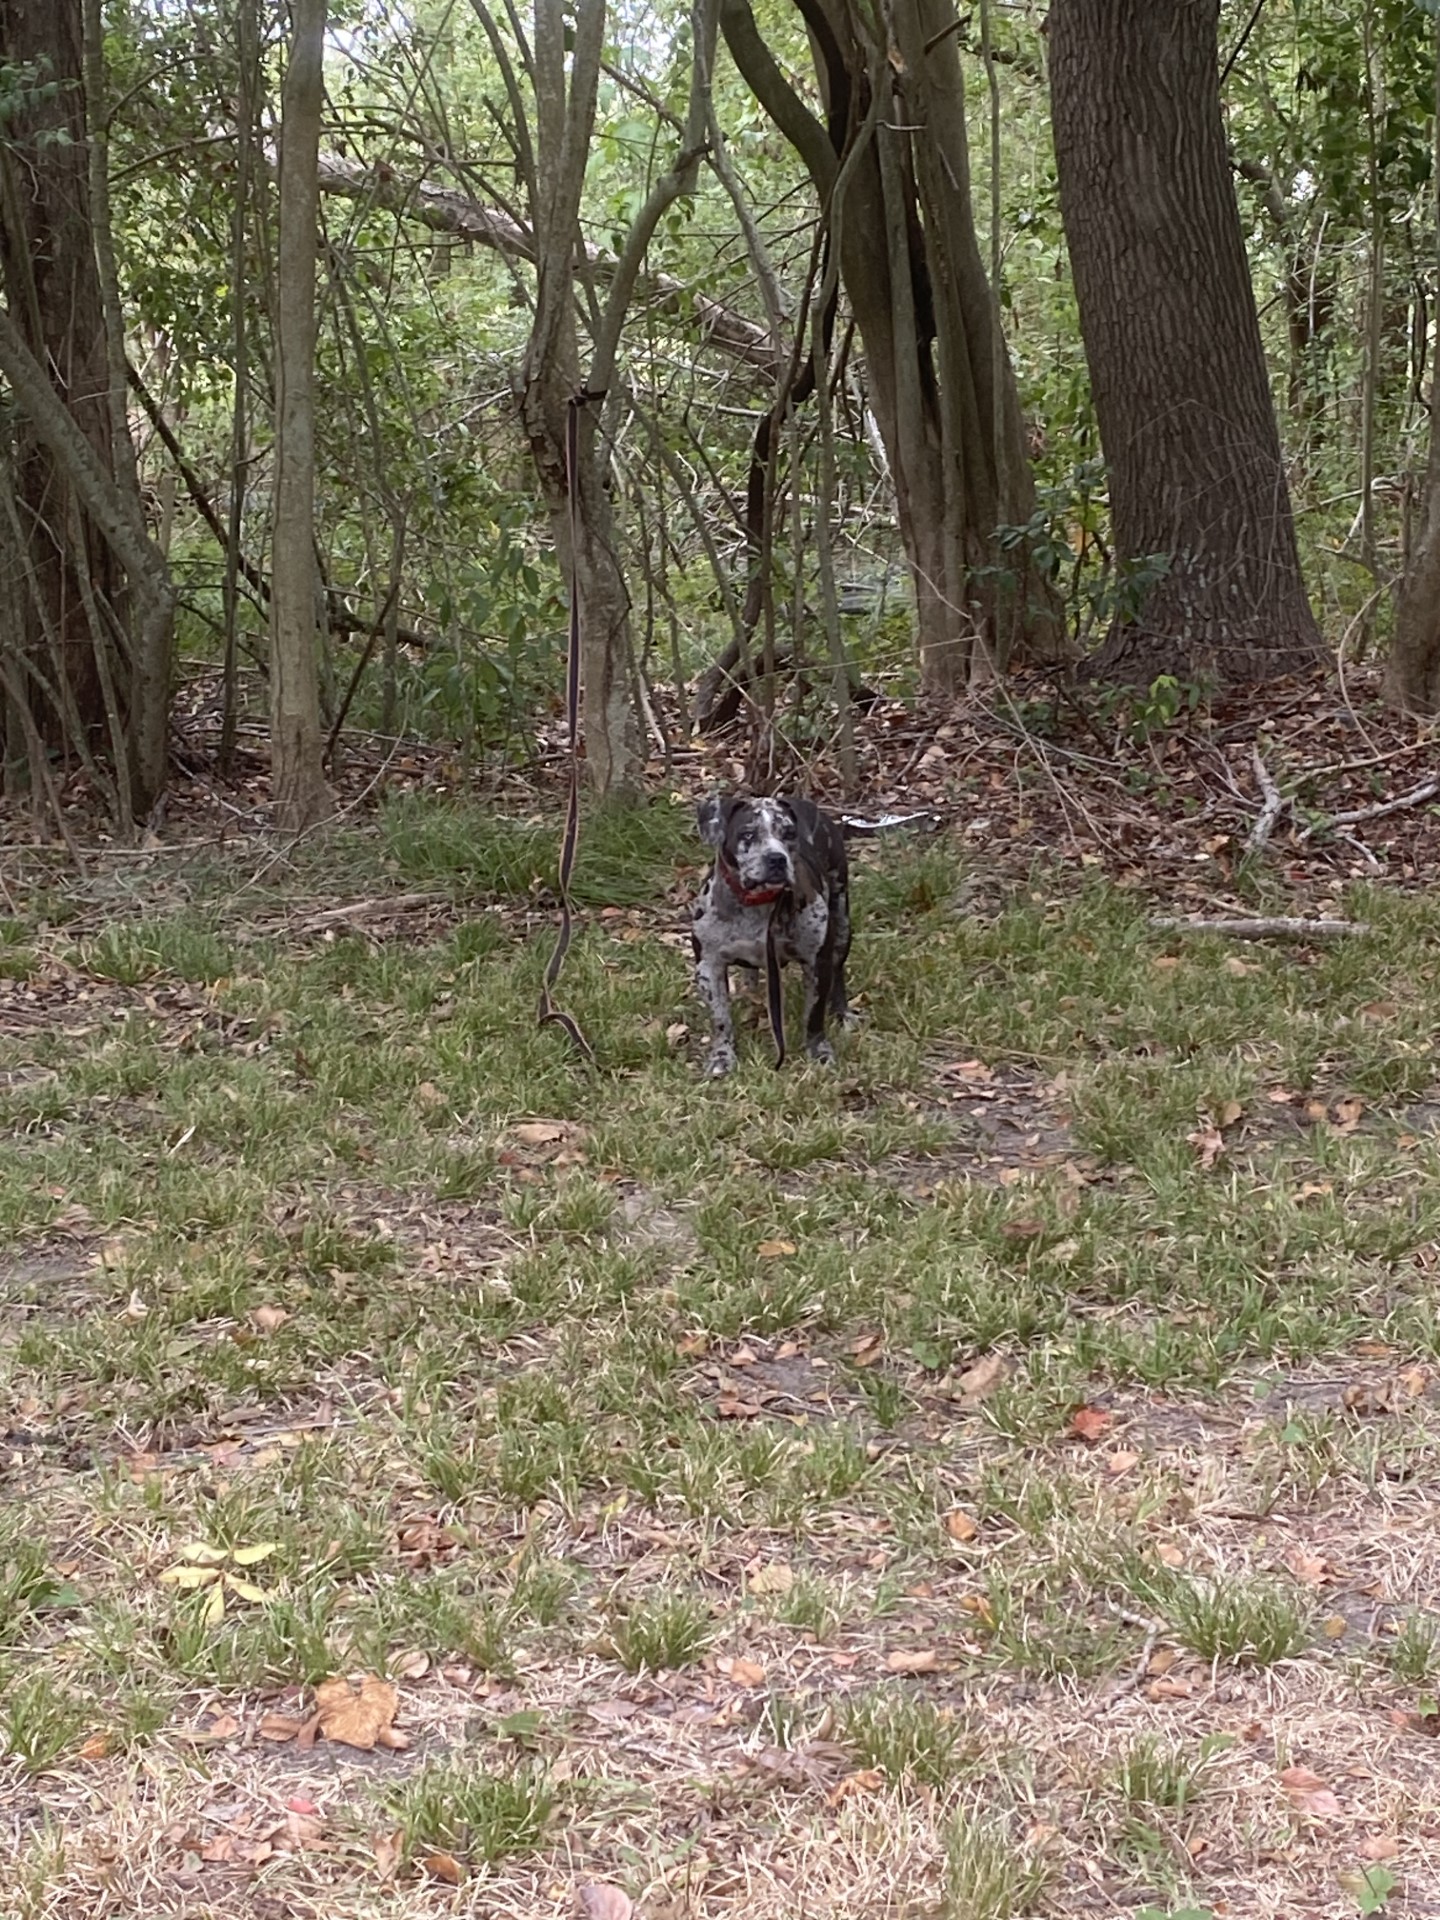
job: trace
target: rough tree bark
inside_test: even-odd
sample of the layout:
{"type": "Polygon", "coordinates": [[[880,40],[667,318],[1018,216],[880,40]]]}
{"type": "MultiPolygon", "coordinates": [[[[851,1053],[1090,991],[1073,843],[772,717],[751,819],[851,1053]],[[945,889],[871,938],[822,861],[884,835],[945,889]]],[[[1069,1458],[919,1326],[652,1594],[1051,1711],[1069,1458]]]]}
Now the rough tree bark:
{"type": "Polygon", "coordinates": [[[827,120],[822,127],[786,80],[757,26],[748,0],[721,0],[721,27],[732,58],[755,96],[803,159],[831,226],[840,275],[864,345],[869,392],[896,491],[897,514],[915,589],[919,645],[927,684],[947,691],[1003,665],[1015,645],[1052,658],[1064,645],[1052,598],[1029,568],[1023,546],[1002,558],[994,540],[996,526],[1025,524],[1034,510],[1033,484],[1014,379],[974,229],[961,76],[952,0],[899,0],[886,10],[884,43],[875,38],[866,11],[847,0],[796,0],[807,26],[827,120]]]}
{"type": "Polygon", "coordinates": [[[290,46],[283,85],[279,175],[278,279],[275,352],[276,414],[270,670],[272,810],[275,827],[284,832],[300,832],[325,816],[331,803],[322,768],[323,741],[318,698],[319,588],[314,549],[315,450],[314,417],[315,302],[319,195],[318,150],[323,98],[323,48],[327,0],[292,0],[290,46]]]}
{"type": "Polygon", "coordinates": [[[1166,553],[1170,564],[1132,616],[1118,620],[1088,669],[1096,676],[1143,686],[1162,673],[1244,683],[1303,668],[1318,656],[1321,644],[1302,581],[1285,473],[1228,159],[1219,100],[1217,42],[1219,0],[1054,0],[1050,14],[1052,112],[1062,208],[1099,427],[1109,470],[1115,546],[1122,563],[1166,553]]]}

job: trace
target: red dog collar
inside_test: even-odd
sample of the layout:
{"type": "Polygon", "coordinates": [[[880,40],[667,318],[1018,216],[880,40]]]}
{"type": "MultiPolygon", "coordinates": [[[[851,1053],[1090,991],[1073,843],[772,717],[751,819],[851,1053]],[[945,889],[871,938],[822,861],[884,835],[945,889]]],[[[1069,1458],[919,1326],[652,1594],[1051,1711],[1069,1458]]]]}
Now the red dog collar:
{"type": "Polygon", "coordinates": [[[747,890],[742,884],[738,872],[732,864],[727,861],[722,853],[718,860],[719,871],[734,895],[745,906],[760,906],[773,904],[786,889],[783,884],[770,887],[747,890]]]}

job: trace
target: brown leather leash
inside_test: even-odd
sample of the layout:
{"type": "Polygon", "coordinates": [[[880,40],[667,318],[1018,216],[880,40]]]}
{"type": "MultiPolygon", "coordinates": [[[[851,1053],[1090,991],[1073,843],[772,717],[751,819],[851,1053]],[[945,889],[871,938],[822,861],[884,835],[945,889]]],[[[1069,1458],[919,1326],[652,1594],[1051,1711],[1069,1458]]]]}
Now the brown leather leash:
{"type": "Polygon", "coordinates": [[[580,622],[578,580],[578,420],[580,407],[595,396],[581,391],[568,402],[566,441],[568,506],[571,544],[569,592],[570,601],[566,683],[569,773],[566,819],[557,875],[561,922],[556,942],[542,980],[536,1024],[558,1023],[585,1058],[594,1061],[594,1052],[573,1015],[555,1005],[551,993],[558,980],[572,940],[573,918],[569,889],[579,837],[579,770],[580,668],[580,622]]]}
{"type": "Polygon", "coordinates": [[[766,983],[769,1018],[776,1049],[775,1070],[783,1066],[786,1056],[783,1009],[781,970],[776,931],[776,920],[780,899],[772,907],[767,923],[765,950],[766,983]]]}

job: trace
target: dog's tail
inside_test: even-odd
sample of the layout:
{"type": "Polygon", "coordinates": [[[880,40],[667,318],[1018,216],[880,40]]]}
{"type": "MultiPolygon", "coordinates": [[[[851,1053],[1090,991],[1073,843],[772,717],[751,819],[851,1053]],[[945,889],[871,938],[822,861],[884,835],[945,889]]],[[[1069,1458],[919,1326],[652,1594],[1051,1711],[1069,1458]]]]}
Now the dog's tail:
{"type": "Polygon", "coordinates": [[[943,824],[942,816],[932,810],[921,810],[908,813],[885,813],[870,819],[843,813],[838,818],[842,833],[846,839],[870,837],[907,827],[926,832],[938,831],[943,824]]]}

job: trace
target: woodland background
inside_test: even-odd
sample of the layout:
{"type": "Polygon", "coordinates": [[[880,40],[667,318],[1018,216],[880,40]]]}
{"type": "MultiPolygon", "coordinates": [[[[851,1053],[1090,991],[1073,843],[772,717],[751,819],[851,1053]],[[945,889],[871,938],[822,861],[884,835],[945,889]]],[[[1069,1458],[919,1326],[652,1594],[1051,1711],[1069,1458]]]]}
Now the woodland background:
{"type": "Polygon", "coordinates": [[[54,815],[75,775],[124,829],[149,816],[177,765],[234,775],[238,747],[268,747],[278,825],[322,818],[344,730],[459,743],[470,766],[531,757],[562,689],[570,553],[581,615],[587,768],[599,792],[634,793],[690,727],[744,722],[751,775],[771,780],[829,753],[854,785],[853,703],[924,688],[948,696],[1029,671],[1161,724],[1232,684],[1256,687],[1329,656],[1387,662],[1391,703],[1423,715],[1440,698],[1440,539],[1431,510],[1437,16],[1429,0],[987,4],[958,16],[945,0],[655,7],[336,6],[4,4],[0,88],[6,438],[0,477],[0,671],[6,787],[54,815]],[[574,517],[567,489],[566,404],[578,393],[574,517]]]}

